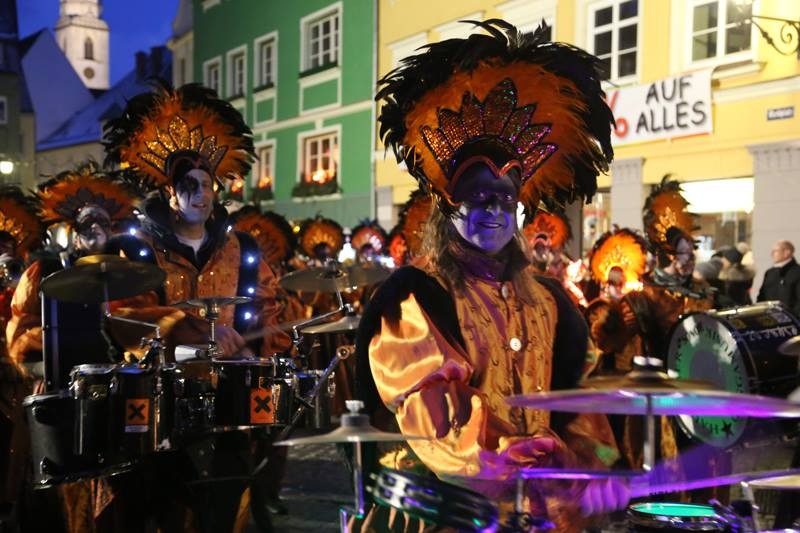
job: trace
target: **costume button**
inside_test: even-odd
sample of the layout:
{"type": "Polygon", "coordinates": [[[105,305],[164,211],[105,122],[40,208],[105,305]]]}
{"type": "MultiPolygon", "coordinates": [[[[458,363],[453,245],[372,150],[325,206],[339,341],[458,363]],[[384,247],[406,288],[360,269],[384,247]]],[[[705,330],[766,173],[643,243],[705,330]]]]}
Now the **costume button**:
{"type": "Polygon", "coordinates": [[[199,275],[198,278],[198,282],[202,282],[203,280],[203,275],[199,275]]]}
{"type": "Polygon", "coordinates": [[[509,345],[512,350],[516,352],[522,349],[522,344],[521,340],[515,337],[510,339],[509,345]]]}
{"type": "Polygon", "coordinates": [[[501,294],[504,299],[506,299],[509,297],[510,291],[507,284],[504,283],[501,287],[501,294]]]}

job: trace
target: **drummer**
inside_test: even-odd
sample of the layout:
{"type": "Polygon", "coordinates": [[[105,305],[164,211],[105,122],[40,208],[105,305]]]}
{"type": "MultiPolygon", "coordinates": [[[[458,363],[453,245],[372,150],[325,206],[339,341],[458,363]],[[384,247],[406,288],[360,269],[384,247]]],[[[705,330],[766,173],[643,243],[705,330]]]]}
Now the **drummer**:
{"type": "MultiPolygon", "coordinates": [[[[430,441],[409,441],[410,451],[383,457],[383,464],[396,468],[424,468],[451,482],[462,483],[498,497],[504,510],[510,506],[502,482],[524,467],[567,467],[604,468],[618,457],[613,436],[604,415],[552,416],[547,412],[513,408],[504,401],[510,395],[576,386],[588,346],[586,324],[558,282],[534,275],[515,219],[519,201],[532,211],[540,201],[555,203],[571,197],[589,197],[594,193],[597,173],[609,167],[612,116],[601,91],[596,58],[566,45],[546,42],[543,28],[525,36],[503,21],[480,23],[487,32],[433,44],[382,79],[378,97],[383,103],[380,119],[385,141],[423,187],[433,191],[436,201],[424,234],[428,264],[399,269],[379,289],[365,313],[359,332],[357,359],[370,365],[358,376],[373,378],[364,396],[376,424],[385,405],[402,433],[430,437],[430,441]]],[[[578,531],[585,523],[580,517],[626,506],[627,490],[617,483],[597,481],[562,485],[562,492],[540,491],[528,485],[528,510],[556,521],[556,531],[578,531]]],[[[381,531],[381,517],[374,509],[364,529],[381,531]]]]}
{"type": "MultiPolygon", "coordinates": [[[[247,234],[229,230],[227,212],[218,200],[217,192],[226,180],[246,175],[251,165],[253,149],[251,132],[239,113],[212,91],[195,83],[174,89],[164,85],[132,99],[123,114],[107,126],[105,140],[109,161],[125,164],[158,188],[143,204],[144,224],[135,248],[124,242],[126,255],[153,261],[167,273],[162,303],[167,306],[185,300],[207,297],[249,296],[255,299],[250,304],[222,307],[216,329],[217,341],[224,358],[257,353],[264,356],[287,351],[291,345],[288,335],[274,328],[259,339],[259,346],[248,346],[242,335],[246,331],[275,325],[281,310],[276,298],[279,290],[275,276],[261,255],[254,239],[247,234]],[[168,130],[172,142],[160,142],[168,130]]],[[[229,531],[233,526],[245,484],[237,481],[206,484],[207,489],[192,488],[195,526],[202,531],[229,531]]],[[[169,307],[119,309],[117,314],[134,318],[160,318],[168,345],[206,343],[210,326],[198,316],[169,307]]],[[[203,448],[216,446],[214,462],[218,467],[210,476],[245,476],[249,471],[249,444],[242,433],[222,434],[218,443],[204,443],[203,448]]],[[[164,505],[172,498],[165,495],[164,505]]]]}

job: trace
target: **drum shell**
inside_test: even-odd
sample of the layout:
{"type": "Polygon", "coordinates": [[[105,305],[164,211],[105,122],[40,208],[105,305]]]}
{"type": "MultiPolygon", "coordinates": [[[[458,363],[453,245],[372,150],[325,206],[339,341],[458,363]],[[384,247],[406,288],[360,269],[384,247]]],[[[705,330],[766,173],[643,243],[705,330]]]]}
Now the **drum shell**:
{"type": "Polygon", "coordinates": [[[74,367],[70,373],[70,388],[74,402],[74,453],[91,461],[102,463],[106,457],[113,460],[111,456],[116,453],[111,430],[111,388],[115,375],[116,365],[85,364],[74,367]]]}
{"type": "Polygon", "coordinates": [[[626,512],[629,533],[677,533],[691,531],[698,531],[727,533],[731,531],[730,525],[723,518],[716,514],[711,506],[691,504],[654,503],[641,503],[631,505],[626,512]],[[690,509],[695,512],[682,514],[678,511],[671,512],[670,507],[674,509],[690,509]]]}
{"type": "MultiPolygon", "coordinates": [[[[678,372],[679,377],[711,381],[724,390],[747,394],[756,394],[784,398],[800,384],[800,376],[796,358],[782,355],[777,351],[778,346],[800,332],[800,321],[777,302],[768,302],[728,310],[689,314],[681,318],[671,329],[668,356],[668,367],[678,372]]],[[[750,420],[734,417],[711,419],[707,417],[677,417],[676,421],[683,433],[693,440],[697,440],[719,447],[727,447],[747,439],[760,439],[753,433],[772,432],[772,429],[758,429],[759,426],[772,427],[750,420]],[[728,433],[722,435],[718,427],[724,427],[728,433]]]]}
{"type": "Polygon", "coordinates": [[[111,475],[125,471],[131,466],[125,463],[111,464],[102,457],[98,456],[91,458],[74,454],[75,414],[76,403],[69,389],[52,393],[28,396],[23,402],[31,439],[31,458],[33,466],[33,488],[46,488],[60,483],[95,477],[111,475]]]}
{"type": "Polygon", "coordinates": [[[284,426],[290,423],[294,397],[291,377],[286,376],[284,371],[267,360],[220,360],[212,361],[212,382],[215,388],[214,411],[214,419],[215,431],[223,431],[265,426],[284,426]]]}
{"type": "Polygon", "coordinates": [[[175,405],[176,369],[174,365],[167,365],[159,369],[130,366],[121,367],[117,370],[112,391],[112,429],[114,442],[126,458],[133,461],[141,459],[147,453],[171,449],[173,445],[175,422],[175,405]]]}
{"type": "Polygon", "coordinates": [[[192,360],[176,364],[175,381],[175,436],[179,439],[191,438],[212,432],[214,427],[214,407],[215,395],[212,383],[211,360],[192,360]]]}
{"type": "MultiPolygon", "coordinates": [[[[321,386],[318,395],[310,403],[311,407],[306,410],[304,421],[306,427],[316,429],[326,429],[331,427],[331,415],[332,403],[335,392],[335,373],[333,372],[327,377],[327,382],[321,386]]],[[[317,385],[325,371],[319,370],[307,370],[295,373],[293,387],[298,398],[306,399],[317,385]]],[[[295,411],[304,404],[298,399],[294,406],[295,411]]]]}

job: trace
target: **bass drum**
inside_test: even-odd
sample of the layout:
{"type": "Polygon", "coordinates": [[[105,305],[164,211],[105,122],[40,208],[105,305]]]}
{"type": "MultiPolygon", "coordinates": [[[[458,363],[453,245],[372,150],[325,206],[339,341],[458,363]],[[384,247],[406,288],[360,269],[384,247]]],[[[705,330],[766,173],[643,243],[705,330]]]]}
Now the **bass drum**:
{"type": "MultiPolygon", "coordinates": [[[[776,349],[784,342],[800,333],[800,322],[778,302],[767,302],[728,310],[689,314],[677,322],[671,331],[667,360],[668,368],[676,373],[679,378],[698,379],[712,382],[725,391],[785,398],[798,386],[798,358],[780,355],[776,349]]],[[[676,417],[679,425],[689,437],[719,448],[726,448],[737,443],[748,428],[748,418],[730,415],[723,417],[676,417]]]]}

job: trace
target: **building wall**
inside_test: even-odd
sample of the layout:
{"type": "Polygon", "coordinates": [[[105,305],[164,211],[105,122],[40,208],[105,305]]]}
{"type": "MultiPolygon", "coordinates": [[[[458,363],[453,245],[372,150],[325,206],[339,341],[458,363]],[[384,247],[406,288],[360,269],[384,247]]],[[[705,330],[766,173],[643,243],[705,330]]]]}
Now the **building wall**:
{"type": "Polygon", "coordinates": [[[172,53],[173,69],[172,84],[176,87],[195,81],[195,72],[193,58],[194,50],[193,33],[191,31],[175,39],[171,39],[167,45],[172,53]]]}
{"type": "Polygon", "coordinates": [[[65,170],[74,169],[80,164],[90,159],[102,163],[106,154],[101,143],[96,142],[70,146],[61,148],[40,151],[36,153],[36,163],[39,174],[43,177],[49,177],[65,170]]]}
{"type": "MultiPolygon", "coordinates": [[[[273,199],[263,205],[292,218],[312,217],[318,212],[332,216],[345,226],[355,225],[361,219],[373,216],[372,186],[373,182],[372,155],[374,118],[373,94],[375,9],[373,0],[309,0],[302,2],[264,2],[260,0],[239,0],[235,2],[208,3],[194,2],[194,78],[205,83],[208,64],[220,65],[221,94],[241,111],[254,132],[254,141],[257,147],[269,145],[274,147],[273,199]],[[294,198],[292,192],[301,177],[303,140],[317,132],[324,132],[336,131],[339,136],[339,155],[337,179],[342,191],[336,194],[306,198],[294,198]],[[303,62],[303,26],[315,16],[337,8],[340,14],[340,55],[336,66],[309,72],[303,62]],[[258,43],[265,38],[274,38],[277,47],[275,77],[273,85],[264,86],[255,71],[258,66],[258,43]],[[233,94],[231,79],[233,57],[244,52],[246,69],[244,95],[233,94]],[[236,32],[220,32],[225,27],[236,27],[236,32]]],[[[250,175],[247,184],[253,185],[259,176],[250,175]]],[[[245,188],[245,200],[252,192],[245,188]]]]}
{"type": "Polygon", "coordinates": [[[108,89],[110,64],[109,51],[109,30],[107,24],[99,16],[101,8],[97,6],[91,6],[87,9],[83,9],[76,3],[74,9],[62,5],[62,15],[56,26],[56,37],[58,44],[85,85],[91,89],[108,89]],[[87,39],[91,40],[92,56],[87,58],[85,52],[85,43],[87,39]]]}
{"type": "Polygon", "coordinates": [[[14,162],[14,171],[8,175],[0,175],[0,183],[22,184],[22,167],[21,162],[23,158],[23,138],[21,106],[20,78],[17,73],[10,71],[2,71],[0,75],[0,98],[5,99],[5,108],[6,118],[5,122],[0,122],[0,160],[8,160],[14,162]]]}

